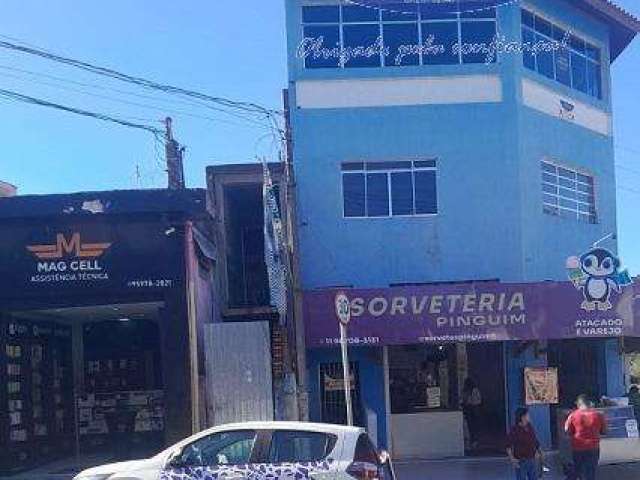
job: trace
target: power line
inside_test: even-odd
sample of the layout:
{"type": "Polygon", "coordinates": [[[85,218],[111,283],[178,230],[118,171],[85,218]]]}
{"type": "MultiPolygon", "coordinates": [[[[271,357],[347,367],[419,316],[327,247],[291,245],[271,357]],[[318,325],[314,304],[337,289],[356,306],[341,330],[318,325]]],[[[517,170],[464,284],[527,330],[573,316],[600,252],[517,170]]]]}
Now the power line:
{"type": "MultiPolygon", "coordinates": [[[[213,117],[192,113],[181,110],[169,109],[159,106],[130,101],[90,92],[80,89],[31,78],[27,78],[15,75],[0,72],[0,76],[14,79],[27,81],[56,88],[110,101],[138,107],[148,109],[177,114],[218,123],[228,123],[238,125],[242,124],[227,120],[217,119],[213,117]]],[[[267,128],[269,127],[259,123],[252,119],[241,117],[245,121],[261,128],[267,128]]],[[[150,98],[156,100],[152,97],[143,95],[142,97],[150,98]]],[[[0,69],[6,68],[0,65],[0,69]]],[[[231,114],[230,112],[222,112],[224,113],[231,114]]],[[[76,84],[81,82],[72,82],[76,84]]]]}
{"type": "Polygon", "coordinates": [[[120,72],[113,69],[66,57],[61,56],[41,49],[0,40],[0,47],[36,56],[64,64],[96,74],[101,75],[121,81],[135,84],[150,89],[158,90],[168,93],[190,97],[205,101],[212,102],[225,107],[263,115],[269,117],[276,115],[282,115],[279,111],[267,108],[251,102],[245,102],[235,101],[222,97],[213,96],[199,92],[178,87],[171,85],[158,83],[154,81],[120,72]]]}
{"type": "Polygon", "coordinates": [[[189,106],[197,106],[210,109],[245,120],[251,120],[251,118],[238,113],[230,112],[223,109],[214,107],[209,104],[189,98],[183,100],[173,99],[162,99],[150,95],[146,95],[129,91],[92,83],[80,82],[75,80],[25,69],[4,65],[0,65],[0,69],[16,72],[32,76],[36,76],[74,85],[96,89],[111,91],[121,94],[155,101],[161,101],[167,103],[177,104],[189,106]]]}
{"type": "Polygon", "coordinates": [[[93,118],[107,122],[115,123],[124,126],[147,131],[151,133],[156,137],[163,134],[163,131],[150,125],[132,122],[116,117],[100,113],[92,112],[47,101],[8,90],[0,89],[0,96],[10,100],[22,102],[35,105],[47,107],[75,114],[93,118]]]}

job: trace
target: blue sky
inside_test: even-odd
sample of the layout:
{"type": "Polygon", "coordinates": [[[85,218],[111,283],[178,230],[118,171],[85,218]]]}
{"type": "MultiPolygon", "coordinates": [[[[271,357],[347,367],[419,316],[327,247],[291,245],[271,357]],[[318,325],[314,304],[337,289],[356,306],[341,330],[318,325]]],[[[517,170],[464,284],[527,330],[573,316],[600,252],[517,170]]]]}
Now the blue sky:
{"type": "MultiPolygon", "coordinates": [[[[63,55],[98,63],[132,74],[217,95],[280,108],[282,88],[286,86],[284,0],[202,0],[180,1],[157,0],[93,2],[74,0],[3,0],[0,33],[63,55]]],[[[21,194],[163,186],[165,180],[151,134],[1,99],[3,148],[0,157],[0,179],[19,185],[21,194]]],[[[187,146],[186,175],[189,186],[204,186],[204,170],[207,165],[231,162],[245,162],[270,151],[269,140],[259,140],[266,132],[237,119],[170,97],[156,94],[62,66],[0,49],[0,87],[72,106],[136,119],[159,126],[159,120],[168,114],[174,118],[177,138],[187,146]],[[86,84],[71,84],[57,78],[86,84]],[[111,89],[134,93],[129,95],[111,89]]],[[[616,60],[613,69],[620,244],[622,257],[634,274],[640,274],[640,143],[639,112],[640,37],[616,60]]],[[[625,9],[640,16],[638,0],[617,0],[625,9]]]]}

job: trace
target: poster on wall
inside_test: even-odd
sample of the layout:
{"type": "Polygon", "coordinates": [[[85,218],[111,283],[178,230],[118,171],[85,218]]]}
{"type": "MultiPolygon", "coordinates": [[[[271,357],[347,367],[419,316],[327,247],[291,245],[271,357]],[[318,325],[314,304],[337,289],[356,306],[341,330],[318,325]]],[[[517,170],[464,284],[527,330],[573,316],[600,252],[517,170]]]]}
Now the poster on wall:
{"type": "MultiPolygon", "coordinates": [[[[342,376],[338,377],[334,377],[326,374],[324,376],[324,388],[325,392],[344,391],[344,382],[342,376]]],[[[350,377],[351,384],[350,385],[352,390],[354,390],[355,378],[352,371],[350,377]]]]}
{"type": "Polygon", "coordinates": [[[551,368],[544,367],[540,368],[525,368],[524,373],[525,393],[526,405],[555,404],[559,404],[558,383],[558,372],[557,368],[551,368]]]}

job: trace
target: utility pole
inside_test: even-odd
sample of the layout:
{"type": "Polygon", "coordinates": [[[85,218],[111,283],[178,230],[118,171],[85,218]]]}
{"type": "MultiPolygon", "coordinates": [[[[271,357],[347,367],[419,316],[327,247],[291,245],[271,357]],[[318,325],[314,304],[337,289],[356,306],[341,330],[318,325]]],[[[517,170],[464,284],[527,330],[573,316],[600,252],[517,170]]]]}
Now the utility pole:
{"type": "Polygon", "coordinates": [[[173,138],[172,121],[171,117],[165,117],[165,150],[168,180],[168,188],[176,190],[185,188],[183,161],[184,148],[173,138]]]}
{"type": "Polygon", "coordinates": [[[303,313],[302,292],[300,281],[300,265],[298,245],[297,227],[298,223],[296,207],[295,178],[293,167],[293,152],[292,131],[290,116],[289,92],[285,89],[283,93],[283,103],[285,115],[285,131],[286,139],[284,152],[285,166],[285,216],[286,214],[288,260],[290,276],[290,286],[292,293],[291,304],[292,320],[288,328],[291,365],[297,376],[296,389],[298,404],[298,421],[309,421],[308,381],[306,367],[306,350],[303,313]]]}

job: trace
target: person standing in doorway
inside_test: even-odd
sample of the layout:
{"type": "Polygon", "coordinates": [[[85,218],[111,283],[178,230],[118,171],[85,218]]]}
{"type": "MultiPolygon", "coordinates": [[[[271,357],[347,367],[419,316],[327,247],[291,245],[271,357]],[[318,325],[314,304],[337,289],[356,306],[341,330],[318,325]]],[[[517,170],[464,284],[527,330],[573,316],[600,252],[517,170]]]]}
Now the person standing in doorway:
{"type": "Polygon", "coordinates": [[[464,417],[466,421],[469,433],[469,439],[471,448],[475,450],[478,446],[481,413],[480,412],[482,404],[482,395],[477,385],[473,379],[467,378],[464,383],[462,395],[462,406],[464,417]]]}
{"type": "Polygon", "coordinates": [[[629,405],[633,408],[636,419],[640,422],[640,391],[637,386],[633,385],[629,390],[628,398],[629,400],[629,405]]]}
{"type": "Polygon", "coordinates": [[[519,408],[516,412],[516,421],[509,435],[507,443],[507,453],[515,469],[517,480],[537,480],[539,470],[538,463],[542,461],[542,453],[539,442],[529,416],[529,412],[527,408],[519,408]]]}
{"type": "Polygon", "coordinates": [[[606,434],[606,421],[603,414],[594,409],[591,400],[585,395],[580,395],[577,399],[576,403],[577,409],[570,414],[565,424],[565,432],[570,436],[576,477],[582,480],[595,480],[598,465],[600,457],[600,440],[602,435],[606,434]]]}

